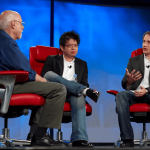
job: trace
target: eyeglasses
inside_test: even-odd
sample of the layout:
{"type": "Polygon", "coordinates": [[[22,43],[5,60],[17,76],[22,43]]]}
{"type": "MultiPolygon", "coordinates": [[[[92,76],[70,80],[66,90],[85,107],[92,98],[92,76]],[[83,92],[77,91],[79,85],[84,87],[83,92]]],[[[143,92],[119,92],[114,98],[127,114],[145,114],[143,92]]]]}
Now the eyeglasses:
{"type": "Polygon", "coordinates": [[[70,45],[64,45],[69,48],[75,47],[76,48],[79,46],[77,44],[74,44],[70,45]]]}
{"type": "Polygon", "coordinates": [[[17,20],[14,21],[16,21],[20,23],[21,23],[22,26],[25,26],[25,22],[21,22],[17,20]]]}

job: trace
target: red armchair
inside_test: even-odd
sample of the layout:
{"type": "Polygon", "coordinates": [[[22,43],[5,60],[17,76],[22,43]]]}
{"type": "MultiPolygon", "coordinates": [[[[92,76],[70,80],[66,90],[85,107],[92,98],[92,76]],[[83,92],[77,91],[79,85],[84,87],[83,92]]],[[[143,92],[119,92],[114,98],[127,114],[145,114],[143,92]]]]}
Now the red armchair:
{"type": "MultiPolygon", "coordinates": [[[[6,146],[25,145],[30,145],[30,141],[10,139],[9,135],[8,122],[8,118],[13,118],[18,117],[24,115],[28,115],[29,111],[27,110],[37,106],[43,106],[45,102],[44,98],[38,95],[34,94],[12,94],[13,88],[15,83],[20,82],[26,82],[28,79],[28,72],[24,71],[0,71],[0,104],[1,102],[0,111],[0,117],[2,117],[6,120],[4,121],[3,138],[4,143],[5,141],[6,146]]],[[[35,47],[31,47],[30,50],[30,62],[32,69],[33,69],[40,75],[43,66],[46,59],[48,55],[55,55],[62,54],[60,50],[57,48],[41,46],[37,46],[35,47]]],[[[71,108],[69,103],[65,103],[64,108],[64,112],[62,122],[67,123],[67,122],[71,122],[71,108]]],[[[86,108],[87,116],[92,114],[92,107],[88,104],[86,104],[86,108]]],[[[62,140],[61,130],[59,130],[58,135],[59,135],[57,139],[62,140]]]]}
{"type": "MultiPolygon", "coordinates": [[[[46,60],[47,56],[52,55],[61,55],[62,53],[58,48],[42,46],[37,46],[35,47],[31,47],[30,50],[30,62],[31,68],[35,70],[37,73],[38,74],[40,75],[44,64],[46,60]]],[[[64,108],[63,110],[63,114],[62,123],[67,123],[71,122],[71,107],[70,103],[65,102],[64,108]]],[[[92,107],[88,104],[85,105],[86,109],[86,115],[88,116],[92,114],[92,107]]],[[[62,133],[60,128],[57,133],[57,140],[62,140],[62,133]]]]}
{"type": "Polygon", "coordinates": [[[31,108],[35,106],[40,106],[44,105],[45,101],[46,100],[42,97],[38,95],[34,94],[14,94],[12,95],[14,84],[18,82],[26,82],[28,79],[28,72],[24,71],[0,71],[0,101],[1,105],[0,112],[0,116],[4,118],[4,122],[3,137],[4,135],[3,141],[5,142],[6,146],[23,145],[30,145],[30,141],[20,140],[10,139],[9,135],[8,122],[8,118],[13,118],[18,117],[22,115],[26,115],[29,113],[28,108],[31,108]]]}
{"type": "MultiPolygon", "coordinates": [[[[147,144],[150,144],[150,140],[147,139],[146,124],[146,123],[150,123],[150,105],[146,103],[136,103],[138,104],[134,104],[130,106],[130,116],[131,116],[130,120],[133,122],[139,123],[143,123],[143,127],[142,136],[141,140],[134,140],[134,144],[140,144],[140,146],[147,146],[147,144]]],[[[133,57],[143,54],[143,52],[142,48],[140,48],[136,50],[131,53],[131,57],[133,57]]],[[[106,92],[115,96],[117,95],[118,91],[113,90],[109,90],[106,92]]],[[[115,146],[119,145],[120,144],[119,142],[121,141],[117,141],[115,144],[115,146]]]]}

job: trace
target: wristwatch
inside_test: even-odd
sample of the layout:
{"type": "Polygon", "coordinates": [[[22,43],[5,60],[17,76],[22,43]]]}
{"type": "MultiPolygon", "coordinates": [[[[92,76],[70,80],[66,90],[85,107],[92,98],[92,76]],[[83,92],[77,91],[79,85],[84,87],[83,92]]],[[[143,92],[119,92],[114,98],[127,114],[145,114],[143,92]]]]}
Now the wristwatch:
{"type": "Polygon", "coordinates": [[[149,88],[145,88],[146,90],[146,95],[148,95],[150,91],[149,92],[149,88]]]}

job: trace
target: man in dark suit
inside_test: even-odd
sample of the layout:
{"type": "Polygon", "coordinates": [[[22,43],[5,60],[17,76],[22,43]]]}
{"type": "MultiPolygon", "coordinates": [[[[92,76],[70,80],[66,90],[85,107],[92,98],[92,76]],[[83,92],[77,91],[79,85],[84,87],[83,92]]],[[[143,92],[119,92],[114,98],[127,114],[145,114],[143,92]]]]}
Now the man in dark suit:
{"type": "Polygon", "coordinates": [[[133,142],[134,136],[132,127],[130,121],[129,106],[130,106],[135,103],[145,102],[146,103],[150,103],[150,78],[149,74],[150,70],[150,31],[147,31],[143,36],[143,46],[142,44],[143,50],[143,54],[135,57],[130,58],[129,61],[126,71],[126,73],[122,81],[122,87],[127,90],[125,91],[119,92],[116,97],[116,101],[118,117],[119,124],[120,130],[121,140],[124,142],[119,146],[122,147],[134,147],[134,143],[133,142]]]}
{"type": "Polygon", "coordinates": [[[94,146],[90,144],[88,142],[88,137],[86,129],[86,116],[85,103],[86,103],[84,95],[86,96],[86,95],[92,99],[93,99],[96,103],[99,97],[100,93],[100,92],[87,88],[89,87],[88,80],[88,74],[87,63],[79,58],[75,57],[78,51],[78,46],[80,42],[80,39],[78,34],[77,34],[73,31],[69,32],[66,32],[61,36],[59,41],[60,45],[60,49],[63,51],[63,55],[52,56],[48,56],[48,57],[43,67],[41,75],[49,81],[52,82],[57,82],[63,84],[66,88],[68,92],[67,99],[66,101],[69,101],[71,105],[72,117],[72,133],[71,138],[72,146],[90,147],[94,146]]]}

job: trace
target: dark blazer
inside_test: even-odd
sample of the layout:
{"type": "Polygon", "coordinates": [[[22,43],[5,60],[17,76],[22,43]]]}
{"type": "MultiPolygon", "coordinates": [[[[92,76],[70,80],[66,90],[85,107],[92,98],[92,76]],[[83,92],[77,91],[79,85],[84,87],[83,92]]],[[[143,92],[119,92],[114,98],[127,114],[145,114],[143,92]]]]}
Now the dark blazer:
{"type": "MultiPolygon", "coordinates": [[[[134,57],[130,58],[128,63],[127,68],[129,71],[129,73],[133,72],[131,71],[135,69],[137,73],[138,70],[141,74],[142,72],[142,78],[132,83],[129,89],[127,90],[136,90],[136,89],[140,84],[142,80],[144,77],[144,54],[134,57]]],[[[125,89],[127,89],[126,84],[127,86],[127,76],[126,73],[122,81],[122,87],[125,89]]],[[[150,80],[150,75],[149,77],[149,82],[150,80]]],[[[149,89],[150,91],[150,88],[149,89]]]]}
{"type": "MultiPolygon", "coordinates": [[[[62,62],[64,62],[63,59],[63,55],[57,55],[55,56],[48,56],[42,70],[41,74],[42,78],[44,76],[46,72],[51,71],[52,71],[61,76],[62,76],[63,72],[64,63],[62,62]]],[[[75,58],[75,74],[77,74],[77,82],[85,86],[89,87],[88,80],[88,74],[87,63],[84,61],[76,57],[75,58]]]]}

